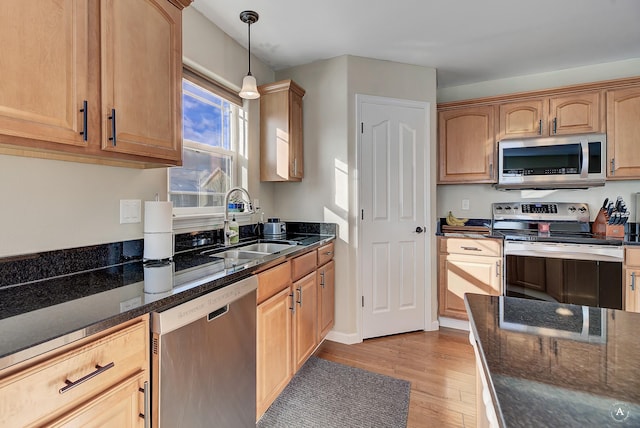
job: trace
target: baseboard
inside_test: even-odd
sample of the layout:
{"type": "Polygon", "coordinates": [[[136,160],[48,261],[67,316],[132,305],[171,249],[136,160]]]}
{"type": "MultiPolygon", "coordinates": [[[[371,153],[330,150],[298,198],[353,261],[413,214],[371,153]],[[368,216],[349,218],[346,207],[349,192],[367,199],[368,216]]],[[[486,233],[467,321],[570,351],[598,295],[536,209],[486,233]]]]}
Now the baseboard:
{"type": "Polygon", "coordinates": [[[436,321],[432,321],[430,327],[429,326],[425,327],[425,330],[423,331],[435,331],[439,330],[440,324],[438,320],[434,320],[436,321]]]}
{"type": "Polygon", "coordinates": [[[344,344],[352,344],[361,343],[362,339],[355,333],[351,334],[334,331],[332,330],[326,335],[326,340],[330,340],[336,342],[344,344]]]}
{"type": "Polygon", "coordinates": [[[452,328],[460,330],[469,331],[469,322],[467,321],[449,318],[443,317],[439,317],[439,323],[440,327],[452,328]]]}

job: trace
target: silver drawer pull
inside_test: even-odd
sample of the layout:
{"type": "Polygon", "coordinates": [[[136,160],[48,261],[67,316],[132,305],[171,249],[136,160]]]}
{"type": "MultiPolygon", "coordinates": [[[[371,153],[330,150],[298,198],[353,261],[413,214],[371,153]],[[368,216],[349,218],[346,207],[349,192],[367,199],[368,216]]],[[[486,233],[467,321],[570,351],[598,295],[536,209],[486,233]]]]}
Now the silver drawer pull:
{"type": "Polygon", "coordinates": [[[328,251],[324,253],[326,256],[332,255],[333,253],[333,251],[328,251]]]}
{"type": "Polygon", "coordinates": [[[60,395],[79,385],[95,377],[109,369],[113,368],[115,366],[114,361],[104,366],[97,365],[95,366],[96,370],[94,372],[90,373],[75,381],[65,380],[66,386],[62,387],[59,391],[60,395]]]}
{"type": "Polygon", "coordinates": [[[463,250],[472,251],[480,251],[482,250],[476,247],[471,247],[463,246],[461,247],[463,250]]]}

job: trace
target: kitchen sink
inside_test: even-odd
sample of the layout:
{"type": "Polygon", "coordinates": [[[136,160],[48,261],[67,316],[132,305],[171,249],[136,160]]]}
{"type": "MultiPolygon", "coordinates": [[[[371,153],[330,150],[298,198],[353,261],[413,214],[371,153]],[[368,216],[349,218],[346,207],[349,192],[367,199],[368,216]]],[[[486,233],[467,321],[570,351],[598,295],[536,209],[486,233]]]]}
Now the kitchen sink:
{"type": "Polygon", "coordinates": [[[247,260],[251,260],[265,257],[271,253],[265,252],[251,251],[243,248],[242,250],[228,250],[223,252],[211,254],[210,257],[214,257],[226,259],[247,260]]]}
{"type": "Polygon", "coordinates": [[[296,245],[287,244],[271,243],[257,243],[251,244],[246,246],[240,247],[239,250],[272,254],[276,253],[295,247],[296,245]]]}

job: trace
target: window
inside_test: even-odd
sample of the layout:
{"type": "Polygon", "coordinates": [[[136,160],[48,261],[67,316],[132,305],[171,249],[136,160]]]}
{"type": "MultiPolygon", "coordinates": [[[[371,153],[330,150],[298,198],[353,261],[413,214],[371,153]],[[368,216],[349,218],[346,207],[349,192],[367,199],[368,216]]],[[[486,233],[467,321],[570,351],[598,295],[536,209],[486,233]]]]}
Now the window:
{"type": "Polygon", "coordinates": [[[169,168],[169,200],[173,202],[176,215],[222,213],[225,193],[236,184],[237,151],[246,146],[247,124],[246,115],[240,106],[236,95],[226,96],[225,90],[202,76],[186,68],[182,84],[183,96],[183,166],[169,168]]]}

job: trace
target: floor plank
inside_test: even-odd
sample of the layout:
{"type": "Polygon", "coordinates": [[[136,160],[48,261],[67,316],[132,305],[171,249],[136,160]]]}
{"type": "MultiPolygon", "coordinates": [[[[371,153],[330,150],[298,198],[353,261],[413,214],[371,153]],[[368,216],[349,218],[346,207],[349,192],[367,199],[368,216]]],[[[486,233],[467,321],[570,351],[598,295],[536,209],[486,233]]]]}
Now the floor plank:
{"type": "Polygon", "coordinates": [[[468,332],[443,328],[438,331],[430,332],[414,332],[366,340],[359,344],[349,345],[329,341],[325,341],[315,353],[317,357],[406,380],[411,382],[410,404],[408,419],[408,428],[440,427],[475,427],[475,363],[473,349],[468,340],[468,332]]]}

